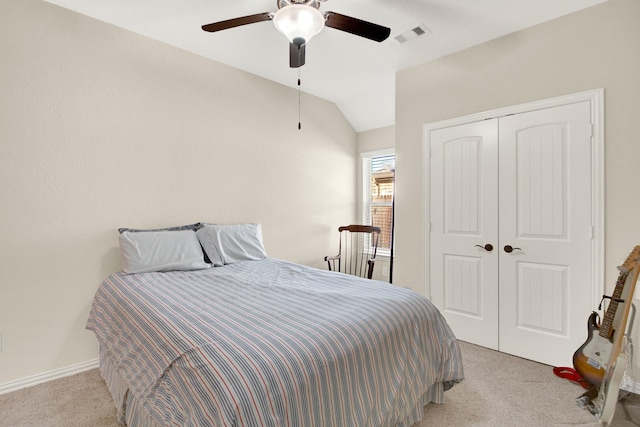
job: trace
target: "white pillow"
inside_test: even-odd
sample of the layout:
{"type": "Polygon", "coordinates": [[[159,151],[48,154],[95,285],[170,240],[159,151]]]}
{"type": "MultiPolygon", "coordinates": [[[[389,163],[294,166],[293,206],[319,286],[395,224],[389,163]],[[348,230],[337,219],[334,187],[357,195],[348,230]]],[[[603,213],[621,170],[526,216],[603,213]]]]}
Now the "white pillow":
{"type": "Polygon", "coordinates": [[[205,263],[202,250],[195,232],[191,230],[181,230],[183,231],[133,232],[123,231],[119,236],[120,251],[123,264],[123,271],[127,273],[160,272],[180,270],[196,270],[210,268],[209,264],[205,263]]]}
{"type": "Polygon", "coordinates": [[[201,244],[212,263],[216,266],[220,266],[241,261],[254,260],[261,260],[266,258],[266,252],[264,248],[260,224],[215,225],[207,224],[196,232],[198,238],[201,244]]]}

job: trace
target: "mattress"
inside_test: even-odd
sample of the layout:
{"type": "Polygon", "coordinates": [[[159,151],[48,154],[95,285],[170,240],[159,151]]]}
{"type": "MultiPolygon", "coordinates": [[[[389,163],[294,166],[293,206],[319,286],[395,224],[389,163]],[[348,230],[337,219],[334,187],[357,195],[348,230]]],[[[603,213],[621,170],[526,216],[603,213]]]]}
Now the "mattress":
{"type": "Polygon", "coordinates": [[[312,268],[276,259],[246,261],[200,271],[131,274],[117,273],[110,275],[100,286],[95,296],[86,327],[94,332],[100,345],[101,371],[118,407],[120,420],[131,425],[227,426],[389,426],[408,427],[422,418],[424,404],[444,402],[444,391],[464,378],[457,340],[436,308],[425,298],[409,290],[382,282],[312,268]]]}

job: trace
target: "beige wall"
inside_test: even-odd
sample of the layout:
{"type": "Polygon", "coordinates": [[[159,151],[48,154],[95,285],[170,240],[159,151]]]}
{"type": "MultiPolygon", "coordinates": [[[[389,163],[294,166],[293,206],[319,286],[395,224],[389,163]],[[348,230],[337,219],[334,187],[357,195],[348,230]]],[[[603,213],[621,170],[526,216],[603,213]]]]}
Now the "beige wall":
{"type": "Polygon", "coordinates": [[[105,275],[120,269],[116,228],[121,227],[158,227],[201,221],[222,223],[261,222],[268,255],[324,268],[322,257],[334,250],[332,235],[340,224],[355,219],[357,135],[333,103],[303,94],[302,131],[298,131],[297,91],[37,0],[3,0],[0,4],[0,326],[3,348],[0,354],[0,385],[97,358],[96,340],[84,326],[94,292],[105,275]]]}
{"type": "Polygon", "coordinates": [[[424,194],[422,186],[422,126],[427,123],[597,88],[605,88],[605,181],[606,213],[605,238],[607,291],[611,291],[617,275],[616,265],[620,265],[636,244],[640,244],[640,229],[637,218],[640,213],[640,200],[637,184],[640,180],[640,142],[637,129],[640,110],[640,0],[609,0],[607,2],[402,72],[397,74],[396,123],[397,187],[396,268],[397,282],[407,283],[420,293],[424,288],[425,249],[424,244],[424,194]]]}
{"type": "Polygon", "coordinates": [[[387,149],[393,149],[395,145],[395,126],[389,126],[366,131],[358,133],[357,139],[358,151],[361,153],[387,149]]]}

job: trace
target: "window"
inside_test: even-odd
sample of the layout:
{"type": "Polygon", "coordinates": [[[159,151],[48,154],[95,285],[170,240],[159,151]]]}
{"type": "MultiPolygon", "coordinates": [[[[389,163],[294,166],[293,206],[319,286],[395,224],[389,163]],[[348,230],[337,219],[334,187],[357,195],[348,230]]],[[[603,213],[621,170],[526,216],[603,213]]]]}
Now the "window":
{"type": "Polygon", "coordinates": [[[395,163],[395,153],[391,150],[362,153],[363,163],[363,223],[382,228],[378,244],[378,254],[383,255],[390,255],[391,250],[393,202],[395,163]]]}

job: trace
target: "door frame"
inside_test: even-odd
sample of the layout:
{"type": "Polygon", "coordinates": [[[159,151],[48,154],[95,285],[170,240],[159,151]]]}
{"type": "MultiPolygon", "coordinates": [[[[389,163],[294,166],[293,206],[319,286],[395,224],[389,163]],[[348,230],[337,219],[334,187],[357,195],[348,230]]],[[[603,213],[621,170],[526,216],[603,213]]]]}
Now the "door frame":
{"type": "Polygon", "coordinates": [[[592,211],[592,261],[591,306],[596,307],[601,297],[604,293],[604,279],[605,275],[604,262],[605,187],[604,152],[604,88],[592,90],[521,104],[430,123],[423,125],[423,191],[424,213],[424,294],[431,300],[430,271],[430,234],[431,228],[430,207],[430,161],[431,131],[509,115],[523,113],[586,101],[590,101],[592,127],[591,158],[592,175],[591,179],[592,211]]]}

